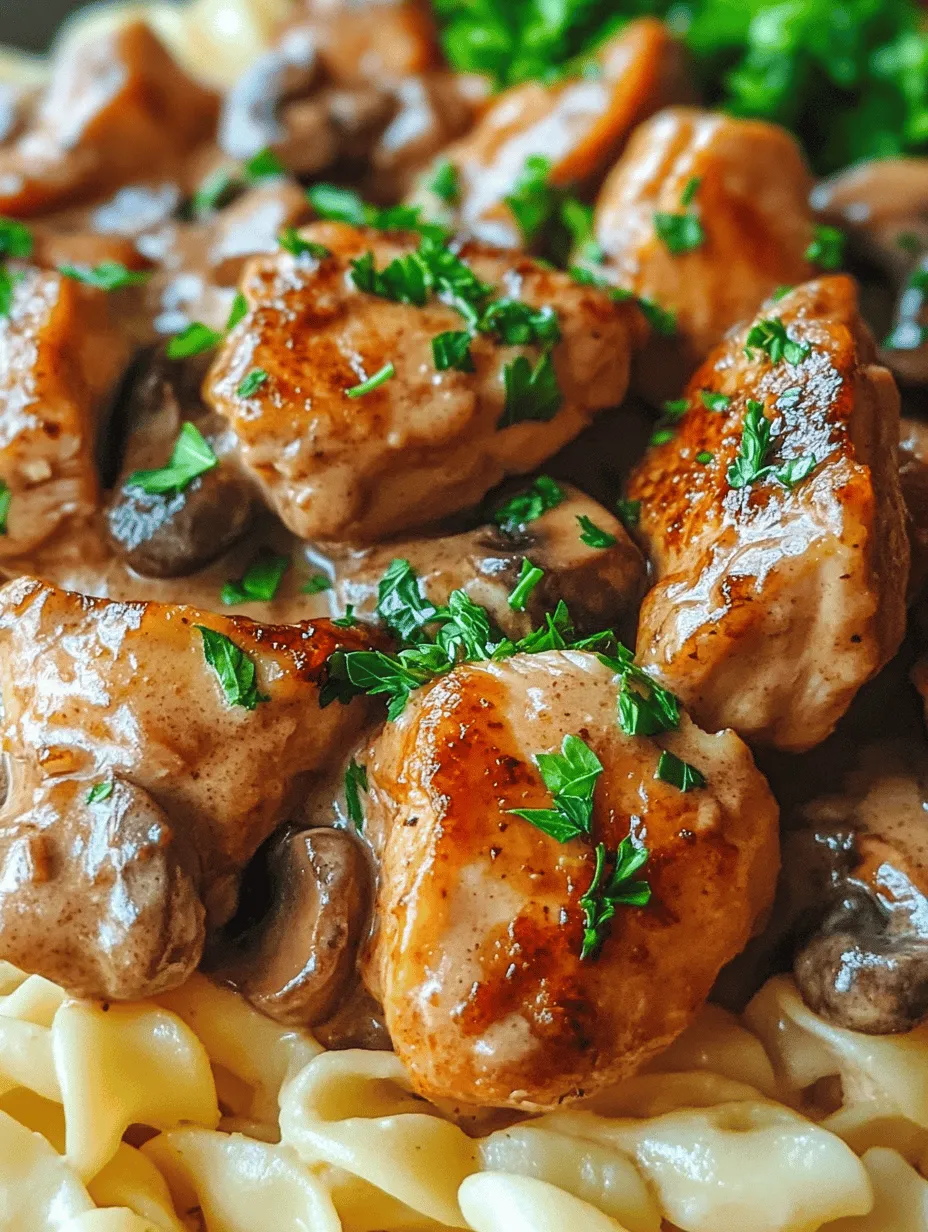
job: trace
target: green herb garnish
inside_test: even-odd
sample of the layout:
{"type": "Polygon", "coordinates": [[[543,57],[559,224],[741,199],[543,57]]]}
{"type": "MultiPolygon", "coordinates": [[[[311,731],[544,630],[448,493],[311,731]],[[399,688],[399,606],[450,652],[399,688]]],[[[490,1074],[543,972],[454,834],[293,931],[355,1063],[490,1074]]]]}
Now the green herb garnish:
{"type": "Polygon", "coordinates": [[[332,620],[332,624],[338,627],[345,628],[355,628],[359,623],[354,613],[354,606],[351,604],[346,604],[345,614],[332,620]]]}
{"type": "Polygon", "coordinates": [[[755,348],[765,353],[773,365],[785,359],[791,365],[799,364],[811,354],[811,344],[800,344],[789,338],[785,325],[780,318],[771,318],[761,320],[751,327],[746,338],[744,350],[747,357],[753,360],[755,348]]]}
{"type": "Polygon", "coordinates": [[[508,604],[514,611],[523,612],[529,597],[534,589],[544,576],[544,570],[534,565],[525,557],[522,562],[519,578],[515,587],[508,597],[508,604]]]}
{"type": "Polygon", "coordinates": [[[618,543],[615,536],[599,527],[586,515],[578,515],[577,520],[581,529],[580,537],[582,542],[589,547],[603,549],[607,549],[618,543]]]}
{"type": "Polygon", "coordinates": [[[296,257],[308,256],[321,260],[331,256],[331,252],[328,248],[321,244],[303,239],[296,228],[291,226],[285,229],[278,237],[279,244],[282,248],[296,257]]]}
{"type": "Polygon", "coordinates": [[[368,779],[366,767],[359,765],[356,760],[352,758],[345,772],[345,789],[346,805],[348,816],[359,832],[363,829],[364,818],[360,795],[361,790],[368,792],[368,779]]]}
{"type": "Polygon", "coordinates": [[[714,412],[722,412],[728,409],[730,405],[731,399],[728,395],[703,388],[700,392],[700,396],[703,406],[707,409],[714,412]]]}
{"type": "Polygon", "coordinates": [[[388,362],[381,369],[366,380],[355,386],[345,390],[347,396],[354,399],[362,397],[375,390],[395,375],[395,368],[393,362],[388,362]]]}
{"type": "Polygon", "coordinates": [[[640,522],[641,500],[631,500],[623,498],[619,498],[616,502],[616,513],[620,520],[627,529],[631,529],[637,526],[640,522]]]}
{"type": "Polygon", "coordinates": [[[814,456],[801,457],[792,459],[779,468],[766,464],[771,447],[772,425],[764,414],[763,403],[748,399],[739,454],[728,468],[727,476],[730,486],[735,489],[745,488],[770,474],[790,490],[810,474],[817,464],[814,456]]]}
{"type": "Polygon", "coordinates": [[[618,643],[614,655],[600,654],[601,661],[621,678],[618,702],[619,725],[624,734],[635,736],[652,736],[679,728],[680,708],[678,699],[635,663],[633,653],[626,647],[618,643]]]}
{"type": "Polygon", "coordinates": [[[195,193],[191,201],[191,211],[195,217],[199,218],[212,213],[226,203],[240,186],[240,180],[237,170],[229,167],[221,167],[209,175],[202,183],[195,193]]]}
{"type": "Polygon", "coordinates": [[[122,263],[115,261],[104,261],[92,267],[64,264],[58,267],[59,273],[68,278],[108,292],[147,282],[151,276],[150,272],[131,271],[122,263]]]}
{"type": "Polygon", "coordinates": [[[8,534],[8,520],[12,499],[12,492],[6,482],[0,479],[0,535],[4,535],[8,534]]]}
{"type": "Polygon", "coordinates": [[[32,233],[26,225],[15,219],[0,217],[0,257],[8,258],[27,259],[33,254],[34,242],[32,233]]]}
{"type": "Polygon", "coordinates": [[[216,347],[222,339],[222,335],[199,321],[194,321],[178,334],[169,339],[166,346],[167,357],[172,360],[178,360],[191,357],[216,347]]]}
{"type": "Polygon", "coordinates": [[[438,165],[428,182],[428,189],[449,205],[456,205],[460,198],[460,190],[459,173],[457,168],[449,159],[443,159],[438,165]]]}
{"type": "Polygon", "coordinates": [[[241,292],[237,292],[234,298],[228,319],[226,325],[226,332],[230,331],[246,316],[248,309],[248,305],[245,297],[241,292]]]}
{"type": "Polygon", "coordinates": [[[123,486],[127,488],[135,487],[150,495],[181,492],[195,479],[218,465],[218,459],[212,449],[195,424],[188,421],[183,424],[167,465],[161,468],[135,472],[129,475],[123,486]]]}
{"type": "Polygon", "coordinates": [[[594,875],[590,887],[579,902],[584,914],[584,933],[581,960],[593,959],[600,950],[618,906],[646,906],[651,897],[650,884],[645,880],[635,879],[635,875],[644,867],[649,858],[649,851],[645,845],[632,839],[630,835],[622,840],[612,862],[612,869],[607,873],[609,857],[606,847],[601,843],[596,846],[594,875]]]}
{"type": "Polygon", "coordinates": [[[831,271],[839,269],[844,262],[844,256],[847,236],[843,231],[835,227],[826,225],[815,226],[814,238],[804,253],[806,260],[819,266],[823,269],[831,271]]]}
{"type": "Polygon", "coordinates": [[[330,578],[321,572],[310,576],[301,588],[300,593],[310,595],[314,595],[331,589],[333,584],[330,578]]]}
{"type": "Polygon", "coordinates": [[[492,519],[504,532],[511,535],[516,533],[524,526],[538,519],[545,513],[562,503],[566,498],[566,493],[554,480],[545,475],[540,475],[533,482],[530,488],[513,496],[495,511],[492,519]]]}
{"type": "Polygon", "coordinates": [[[671,785],[685,793],[691,790],[704,787],[707,782],[702,773],[667,750],[662,750],[654,777],[671,785]]]}
{"type": "Polygon", "coordinates": [[[656,233],[671,255],[680,255],[698,249],[705,241],[705,232],[699,217],[693,213],[676,213],[656,212],[654,218],[656,233]]]}
{"type": "Polygon", "coordinates": [[[696,454],[696,462],[702,465],[707,465],[714,459],[714,454],[710,451],[703,450],[696,454]]]}
{"type": "Polygon", "coordinates": [[[112,780],[104,780],[94,784],[88,792],[86,798],[87,804],[93,804],[104,801],[112,795],[114,785],[112,780]]]}
{"type": "Polygon", "coordinates": [[[433,363],[437,371],[452,369],[464,372],[473,372],[475,368],[470,348],[473,336],[467,331],[446,331],[432,338],[433,363]]]}
{"type": "Polygon", "coordinates": [[[263,555],[251,564],[240,580],[227,582],[221,592],[221,600],[223,604],[230,605],[256,601],[272,601],[276,595],[283,577],[290,564],[290,558],[282,555],[263,555]]]}
{"type": "Polygon", "coordinates": [[[549,836],[562,843],[591,834],[594,789],[603,767],[597,756],[582,739],[574,735],[564,735],[561,752],[536,754],[533,758],[546,787],[553,797],[553,808],[533,809],[510,809],[509,812],[528,821],[549,836]]]}
{"type": "Polygon", "coordinates": [[[524,245],[530,247],[555,215],[559,205],[558,193],[548,182],[552,167],[549,159],[539,155],[528,156],[512,192],[503,198],[518,226],[524,245]]]}
{"type": "Polygon", "coordinates": [[[251,370],[243,379],[238,386],[236,392],[239,397],[244,398],[250,398],[265,384],[268,379],[268,373],[262,369],[256,369],[251,370]]]}
{"type": "Polygon", "coordinates": [[[561,406],[563,399],[550,351],[546,349],[533,366],[527,358],[521,355],[503,367],[505,398],[504,409],[497,426],[501,429],[526,421],[548,421],[554,418],[561,406]]]}
{"type": "Polygon", "coordinates": [[[254,710],[258,703],[268,701],[268,697],[258,692],[256,666],[250,656],[226,636],[206,626],[194,625],[202,635],[204,655],[207,663],[216,673],[225,696],[230,705],[239,706],[248,710],[254,710]]]}
{"type": "Polygon", "coordinates": [[[436,617],[437,609],[423,596],[419,579],[408,560],[398,558],[393,560],[378,584],[377,615],[404,643],[412,640],[423,626],[436,617]]]}
{"type": "Polygon", "coordinates": [[[270,148],[265,148],[246,161],[243,166],[244,176],[249,183],[259,183],[264,180],[278,178],[287,174],[287,169],[276,154],[270,148]]]}

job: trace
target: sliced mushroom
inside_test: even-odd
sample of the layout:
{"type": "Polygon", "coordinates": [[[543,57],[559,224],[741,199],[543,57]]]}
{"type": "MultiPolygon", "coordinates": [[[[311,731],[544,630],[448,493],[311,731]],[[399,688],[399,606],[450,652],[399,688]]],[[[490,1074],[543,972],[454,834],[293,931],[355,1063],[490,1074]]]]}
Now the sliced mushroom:
{"type": "Polygon", "coordinates": [[[257,59],[240,77],[225,97],[219,125],[218,140],[223,150],[234,158],[246,159],[282,140],[287,133],[278,113],[286,101],[309,92],[319,81],[321,72],[315,36],[309,29],[297,25],[287,32],[276,46],[257,59]]]}
{"type": "Polygon", "coordinates": [[[887,338],[880,357],[902,382],[928,385],[928,344],[924,339],[928,321],[928,158],[899,158],[873,161],[855,166],[817,185],[810,199],[823,221],[844,228],[852,239],[852,254],[870,268],[860,270],[864,284],[869,284],[863,300],[878,336],[887,338]],[[889,288],[873,285],[876,270],[889,282],[889,288]]]}
{"type": "MultiPolygon", "coordinates": [[[[266,914],[236,939],[215,974],[235,986],[255,1007],[281,1023],[314,1027],[332,1016],[354,973],[358,948],[367,926],[370,897],[370,875],[361,845],[346,832],[328,826],[305,831],[285,831],[271,839],[262,860],[259,852],[257,877],[265,881],[265,893],[271,900],[266,914]]],[[[242,897],[246,903],[251,889],[246,879],[242,897]]]]}
{"type": "MultiPolygon", "coordinates": [[[[394,558],[407,559],[421,578],[424,593],[435,606],[445,605],[452,590],[461,589],[487,610],[498,627],[510,637],[522,637],[563,599],[579,631],[592,632],[633,622],[647,582],[644,559],[614,515],[577,489],[563,483],[560,502],[531,521],[505,528],[492,523],[459,534],[397,541],[358,552],[337,563],[336,596],[342,605],[352,604],[357,612],[368,614],[377,609],[378,583],[394,558]],[[520,611],[508,603],[526,559],[544,572],[520,611]],[[583,540],[585,518],[606,537],[590,543],[583,540]]],[[[511,489],[518,494],[526,488],[511,489]]]]}
{"type": "Polygon", "coordinates": [[[813,835],[820,856],[827,851],[831,857],[825,876],[808,882],[818,896],[809,895],[794,966],[795,979],[808,1006],[841,1027],[870,1034],[886,1034],[910,1030],[928,1014],[928,836],[925,832],[926,789],[915,774],[887,772],[855,777],[848,795],[820,799],[805,809],[814,829],[796,836],[784,850],[784,865],[792,862],[804,880],[807,876],[804,866],[813,835]]]}
{"type": "Polygon", "coordinates": [[[130,434],[122,471],[106,513],[108,534],[115,548],[130,567],[147,577],[175,577],[191,574],[223,553],[247,531],[260,504],[253,488],[234,463],[232,436],[220,418],[203,405],[198,391],[209,357],[170,362],[161,351],[144,356],[129,391],[126,413],[130,434]],[[195,423],[219,459],[219,465],[205,472],[179,491],[149,494],[127,481],[133,473],[166,465],[184,421],[195,423]]]}

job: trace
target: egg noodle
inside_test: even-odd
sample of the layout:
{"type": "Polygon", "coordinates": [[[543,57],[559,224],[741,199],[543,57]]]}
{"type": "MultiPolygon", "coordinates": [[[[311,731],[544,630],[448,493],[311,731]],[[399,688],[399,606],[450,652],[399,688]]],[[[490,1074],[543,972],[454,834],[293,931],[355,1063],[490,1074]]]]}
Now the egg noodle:
{"type": "Polygon", "coordinates": [[[280,1027],[201,975],[155,1001],[110,1006],[68,999],[57,985],[2,964],[0,976],[0,1226],[28,1232],[170,1232],[204,1228],[211,1232],[390,1232],[458,1228],[487,1232],[653,1232],[668,1227],[698,1232],[919,1232],[928,1226],[928,1184],[916,1170],[928,1161],[928,1025],[899,1036],[869,1037],[831,1026],[804,1006],[789,977],[770,979],[740,1019],[711,1004],[650,1070],[576,1108],[525,1120],[477,1137],[467,1135],[453,1115],[416,1097],[399,1060],[390,1052],[324,1051],[308,1032],[280,1027]]]}

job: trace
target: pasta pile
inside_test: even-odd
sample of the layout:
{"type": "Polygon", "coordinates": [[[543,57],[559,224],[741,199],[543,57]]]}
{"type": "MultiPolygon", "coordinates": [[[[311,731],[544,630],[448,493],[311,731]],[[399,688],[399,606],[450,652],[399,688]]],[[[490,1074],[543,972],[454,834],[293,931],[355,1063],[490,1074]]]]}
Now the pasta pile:
{"type": "Polygon", "coordinates": [[[756,996],[741,1021],[711,1005],[652,1069],[581,1107],[514,1123],[474,1122],[467,1110],[438,1109],[414,1095],[400,1062],[390,1052],[325,1052],[308,1033],[279,1026],[201,976],[155,1002],[110,1006],[69,1000],[55,984],[0,963],[0,1226],[28,1232],[282,1232],[417,1232],[429,1229],[471,1229],[475,1232],[657,1232],[669,1226],[691,1232],[922,1232],[928,1225],[928,1182],[919,1174],[928,1162],[928,1026],[904,1036],[867,1037],[830,1026],[803,1006],[789,977],[775,977],[756,996]]]}

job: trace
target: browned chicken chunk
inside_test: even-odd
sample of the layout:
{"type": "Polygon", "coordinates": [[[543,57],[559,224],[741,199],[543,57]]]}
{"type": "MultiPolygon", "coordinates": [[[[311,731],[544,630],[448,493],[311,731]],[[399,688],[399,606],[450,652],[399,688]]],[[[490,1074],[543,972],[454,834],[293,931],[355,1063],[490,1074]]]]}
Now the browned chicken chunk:
{"type": "Polygon", "coordinates": [[[294,24],[308,30],[314,38],[323,68],[330,78],[341,85],[349,86],[370,82],[395,81],[439,66],[440,56],[435,28],[427,7],[416,0],[388,0],[372,5],[355,3],[351,0],[303,0],[295,6],[297,15],[294,24]]]}
{"type": "Polygon", "coordinates": [[[0,151],[0,214],[27,216],[111,189],[135,177],[150,177],[171,166],[195,145],[211,136],[219,106],[214,95],[188,79],[145,23],[135,22],[96,39],[66,43],[32,125],[0,151]]]}
{"type": "Polygon", "coordinates": [[[904,632],[909,553],[898,473],[898,394],[890,373],[874,363],[873,341],[859,317],[853,281],[840,275],[805,284],[778,302],[767,302],[754,322],[729,336],[694,376],[688,391],[689,406],[672,441],[651,450],[632,477],[628,495],[641,501],[641,532],[651,556],[658,583],[643,601],[637,655],[710,731],[731,726],[747,739],[795,751],[811,748],[829,734],[859,688],[895,654],[904,632]]]}
{"type": "Polygon", "coordinates": [[[550,181],[555,184],[596,184],[616,157],[635,125],[662,106],[690,98],[683,49],[661,21],[643,19],[631,23],[604,44],[594,59],[599,71],[550,85],[530,81],[501,93],[468,136],[441,153],[457,169],[461,196],[456,220],[462,229],[488,243],[506,247],[521,247],[523,235],[505,200],[517,186],[529,158],[542,157],[551,164],[550,181]]]}
{"type": "Polygon", "coordinates": [[[128,341],[112,319],[119,309],[103,293],[57,274],[30,269],[15,283],[10,316],[0,316],[0,476],[7,508],[0,545],[0,558],[21,557],[62,529],[87,520],[99,506],[100,494],[94,454],[101,413],[128,357],[128,341]]]}
{"type": "Polygon", "coordinates": [[[302,537],[353,542],[376,541],[474,504],[506,475],[531,471],[580,431],[600,409],[620,403],[626,388],[631,351],[644,325],[633,303],[613,304],[606,294],[520,256],[469,245],[458,254],[489,292],[557,316],[559,339],[547,361],[541,345],[502,345],[490,333],[477,333],[470,345],[472,371],[436,367],[432,340],[447,332],[464,330],[464,317],[436,296],[405,304],[358,288],[359,266],[379,272],[416,251],[417,236],[367,231],[336,222],[304,228],[303,239],[327,248],[327,257],[296,257],[286,252],[250,263],[243,284],[249,312],[229,336],[204,387],[207,400],[228,419],[237,436],[243,462],[257,477],[268,501],[291,531],[302,537]],[[357,388],[376,377],[367,393],[357,388]]]}
{"type": "Polygon", "coordinates": [[[265,625],[185,607],[88,599],[24,577],[0,590],[0,682],[4,709],[3,748],[10,761],[10,787],[0,817],[0,956],[86,996],[135,998],[182,980],[198,962],[205,918],[208,928],[224,922],[234,911],[239,874],[256,850],[294,806],[308,777],[356,735],[365,714],[364,705],[319,707],[327,657],[337,646],[364,647],[363,635],[322,622],[292,626],[265,625]]]}
{"type": "Polygon", "coordinates": [[[687,720],[655,741],[624,735],[617,724],[618,678],[595,655],[567,650],[460,667],[414,697],[366,752],[365,834],[382,856],[376,932],[365,978],[382,1001],[393,1045],[421,1094],[479,1104],[544,1109],[592,1093],[637,1071],[682,1031],[705,999],[720,966],[741,949],[772,899],[777,865],[777,807],[745,744],[730,732],[707,736],[687,720]],[[560,749],[567,735],[580,736],[603,765],[594,790],[590,837],[559,842],[511,809],[552,809],[552,799],[531,759],[560,749]],[[633,843],[645,843],[651,856],[638,875],[650,881],[651,899],[645,906],[619,903],[597,956],[581,957],[585,936],[583,901],[594,879],[594,843],[613,851],[631,833],[633,843]],[[706,783],[685,792],[657,776],[662,747],[695,768],[706,783]]]}
{"type": "Polygon", "coordinates": [[[677,334],[670,340],[657,337],[641,357],[637,382],[655,400],[676,396],[689,375],[730,327],[748,318],[777,287],[802,282],[813,272],[804,255],[814,234],[808,199],[811,179],[796,141],[778,126],[687,108],[664,110],[636,130],[625,153],[607,178],[597,201],[594,234],[607,259],[603,272],[618,284],[676,314],[677,334]],[[677,235],[682,224],[664,221],[665,238],[657,227],[669,215],[697,220],[699,231],[677,235]]]}
{"type": "MultiPolygon", "coordinates": [[[[618,519],[579,490],[547,480],[543,491],[559,493],[560,501],[532,520],[521,524],[516,513],[500,515],[499,521],[457,534],[395,541],[353,553],[338,562],[336,592],[340,607],[351,604],[359,615],[376,611],[379,584],[394,558],[407,560],[420,578],[422,592],[435,607],[445,605],[451,592],[458,588],[487,610],[498,629],[517,640],[539,625],[560,600],[566,602],[578,633],[590,633],[608,628],[621,630],[634,623],[645,586],[645,562],[618,519]],[[509,601],[518,583],[526,560],[544,572],[525,600],[514,605],[509,601]]],[[[532,488],[516,494],[531,499],[532,488]]]]}

